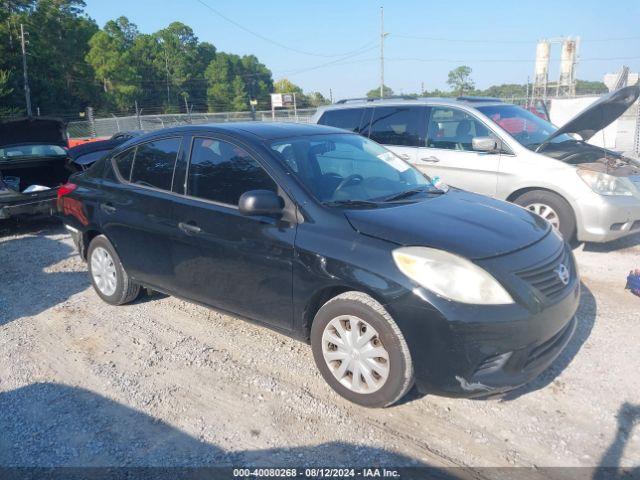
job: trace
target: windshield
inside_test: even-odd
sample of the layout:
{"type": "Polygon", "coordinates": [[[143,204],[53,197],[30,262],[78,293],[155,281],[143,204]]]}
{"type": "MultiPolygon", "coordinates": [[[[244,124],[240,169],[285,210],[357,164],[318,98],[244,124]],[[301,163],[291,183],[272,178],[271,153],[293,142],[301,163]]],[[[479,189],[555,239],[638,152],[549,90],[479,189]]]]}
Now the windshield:
{"type": "Polygon", "coordinates": [[[30,145],[19,145],[0,148],[0,158],[4,159],[8,159],[22,157],[39,157],[62,156],[66,155],[66,150],[62,147],[55,145],[45,145],[34,144],[30,145]]]}
{"type": "MultiPolygon", "coordinates": [[[[522,145],[532,150],[536,148],[548,138],[553,133],[559,129],[555,126],[529,111],[514,105],[494,105],[477,107],[478,110],[491,119],[502,128],[510,134],[522,145]]],[[[575,140],[567,134],[563,134],[553,139],[551,143],[558,143],[575,140]]]]}
{"type": "Polygon", "coordinates": [[[392,153],[376,143],[358,135],[335,134],[292,138],[273,142],[270,146],[287,168],[323,203],[340,203],[378,201],[386,200],[404,192],[434,189],[427,177],[392,153]]]}

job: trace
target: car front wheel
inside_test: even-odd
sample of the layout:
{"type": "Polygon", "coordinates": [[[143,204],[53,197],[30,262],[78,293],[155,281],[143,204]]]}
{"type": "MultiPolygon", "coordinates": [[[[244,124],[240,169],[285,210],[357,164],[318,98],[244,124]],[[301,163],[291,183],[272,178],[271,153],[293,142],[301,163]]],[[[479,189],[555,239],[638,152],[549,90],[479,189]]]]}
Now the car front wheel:
{"type": "Polygon", "coordinates": [[[576,232],[576,220],[571,206],[560,196],[550,191],[538,190],[534,190],[525,193],[514,200],[515,203],[537,214],[549,222],[563,237],[565,241],[570,242],[574,239],[576,232]]]}
{"type": "Polygon", "coordinates": [[[89,246],[87,255],[90,277],[94,288],[98,295],[106,302],[113,305],[120,305],[128,303],[134,300],[139,296],[141,288],[138,284],[132,282],[122,265],[120,260],[115,250],[107,238],[103,235],[99,235],[92,240],[89,246]]]}
{"type": "Polygon", "coordinates": [[[311,331],[311,341],[314,359],[318,368],[326,381],[338,394],[355,403],[369,407],[384,407],[394,403],[404,396],[413,384],[413,367],[408,347],[400,329],[382,305],[366,294],[354,291],[344,293],[335,297],[324,304],[316,314],[311,331]]]}

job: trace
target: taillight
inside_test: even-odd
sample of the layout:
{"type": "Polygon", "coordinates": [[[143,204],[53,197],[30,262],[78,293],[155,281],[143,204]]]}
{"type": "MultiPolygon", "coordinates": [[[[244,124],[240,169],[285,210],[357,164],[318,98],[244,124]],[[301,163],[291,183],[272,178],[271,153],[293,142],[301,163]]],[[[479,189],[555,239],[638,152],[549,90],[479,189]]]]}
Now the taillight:
{"type": "Polygon", "coordinates": [[[77,185],[73,183],[66,183],[58,188],[57,197],[59,199],[60,199],[66,195],[70,194],[72,192],[77,189],[77,185]]]}

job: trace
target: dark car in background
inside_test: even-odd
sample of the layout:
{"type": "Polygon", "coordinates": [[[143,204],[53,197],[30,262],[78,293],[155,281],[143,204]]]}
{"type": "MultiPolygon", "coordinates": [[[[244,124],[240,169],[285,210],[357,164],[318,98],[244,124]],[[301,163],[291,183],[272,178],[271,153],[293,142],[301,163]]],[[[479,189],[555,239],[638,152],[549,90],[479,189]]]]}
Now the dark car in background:
{"type": "Polygon", "coordinates": [[[35,117],[0,122],[0,220],[24,214],[51,213],[55,206],[56,189],[66,182],[70,174],[78,170],[69,161],[67,150],[67,136],[64,122],[54,118],[35,117]]]}
{"type": "Polygon", "coordinates": [[[89,167],[98,160],[104,156],[113,149],[129,140],[145,133],[146,132],[138,130],[131,131],[123,131],[115,133],[110,139],[98,140],[77,145],[69,149],[68,154],[71,160],[79,169],[83,170],[89,167]]]}
{"type": "Polygon", "coordinates": [[[421,392],[473,397],[500,393],[528,382],[549,366],[567,344],[575,328],[580,283],[572,252],[546,220],[515,205],[432,183],[430,179],[394,154],[369,139],[333,127],[272,123],[242,123],[217,126],[184,126],[143,135],[119,147],[85,171],[75,175],[58,192],[58,209],[87,265],[95,291],[107,303],[118,305],[133,301],[147,287],[237,315],[310,343],[318,369],[334,390],[351,401],[373,408],[396,403],[415,382],[421,392]]]}

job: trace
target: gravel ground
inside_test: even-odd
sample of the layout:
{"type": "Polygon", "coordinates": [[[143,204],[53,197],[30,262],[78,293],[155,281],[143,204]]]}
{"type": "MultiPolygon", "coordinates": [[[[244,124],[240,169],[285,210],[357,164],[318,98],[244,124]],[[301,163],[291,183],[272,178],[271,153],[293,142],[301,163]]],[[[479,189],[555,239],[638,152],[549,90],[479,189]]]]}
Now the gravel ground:
{"type": "Polygon", "coordinates": [[[640,299],[623,289],[629,269],[640,268],[640,235],[605,246],[583,246],[575,249],[584,283],[576,335],[563,355],[538,380],[500,400],[463,400],[413,394],[399,406],[374,411],[353,405],[334,394],[315,370],[310,347],[261,327],[158,293],[127,306],[113,307],[102,303],[91,288],[85,268],[65,231],[56,222],[41,220],[0,228],[0,466],[186,466],[224,464],[245,465],[420,465],[464,467],[473,476],[481,466],[623,466],[640,474],[640,299]]]}

